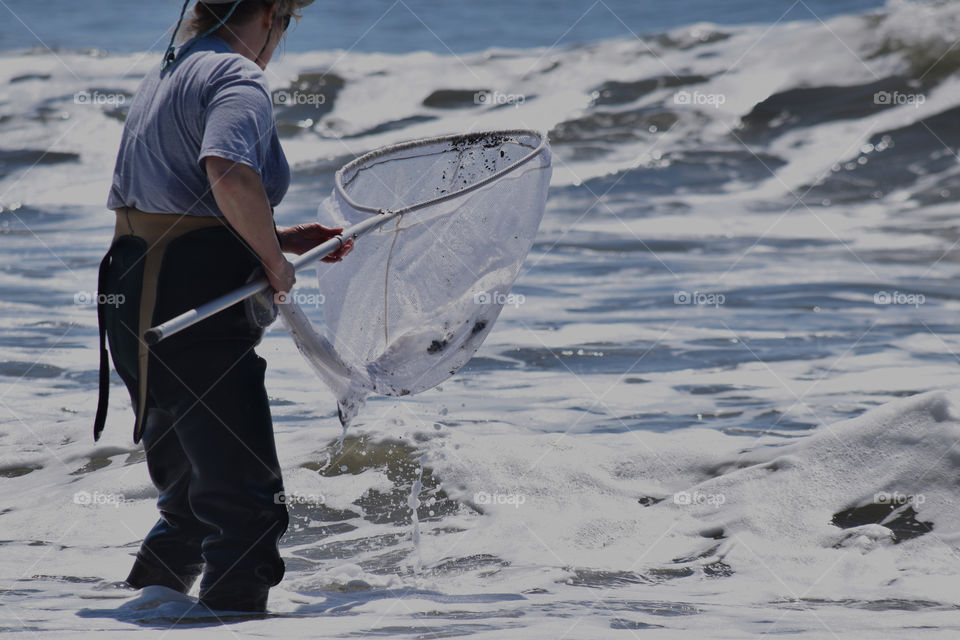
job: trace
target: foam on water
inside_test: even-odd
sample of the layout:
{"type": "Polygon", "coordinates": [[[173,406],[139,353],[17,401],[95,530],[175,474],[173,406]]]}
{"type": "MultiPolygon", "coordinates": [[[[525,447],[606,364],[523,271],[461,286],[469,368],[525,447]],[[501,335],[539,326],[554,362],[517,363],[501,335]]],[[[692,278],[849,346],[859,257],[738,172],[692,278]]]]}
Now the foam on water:
{"type": "Polygon", "coordinates": [[[523,497],[523,502],[481,505],[489,523],[460,535],[517,565],[554,566],[561,568],[624,571],[625,563],[638,573],[683,568],[708,575],[722,562],[732,576],[725,588],[747,602],[804,596],[828,600],[846,597],[881,600],[890,596],[928,600],[947,599],[942,586],[955,572],[953,553],[960,523],[954,510],[957,481],[952,446],[960,435],[956,398],[933,392],[887,405],[853,420],[832,425],[794,443],[719,437],[715,432],[694,429],[668,434],[628,434],[602,437],[502,436],[469,436],[459,429],[438,443],[429,461],[441,476],[457,480],[445,484],[452,497],[475,504],[476,492],[523,497]],[[842,510],[890,500],[916,508],[918,521],[930,522],[932,531],[898,546],[884,527],[837,528],[830,520],[842,510]],[[493,549],[504,538],[514,541],[512,547],[493,549]]]}
{"type": "MultiPolygon", "coordinates": [[[[422,469],[443,479],[443,492],[461,506],[445,518],[426,515],[418,547],[376,547],[381,536],[409,538],[408,526],[375,526],[316,535],[288,548],[292,575],[275,594],[272,608],[281,616],[317,615],[336,605],[364,615],[325,619],[327,633],[337,636],[376,626],[406,625],[422,606],[441,627],[471,610],[505,622],[521,611],[532,638],[552,627],[551,613],[560,603],[569,613],[595,623],[599,597],[616,619],[704,633],[721,618],[736,618],[738,633],[785,632],[796,627],[803,611],[837,634],[875,628],[874,611],[914,610],[913,623],[945,625],[960,605],[954,588],[960,527],[956,508],[960,397],[934,392],[894,402],[799,440],[735,437],[707,429],[597,435],[527,434],[481,425],[408,432],[425,452],[405,502],[418,507],[422,469]],[[914,510],[912,519],[923,525],[915,537],[896,536],[892,524],[832,525],[839,513],[873,503],[914,510]],[[414,573],[381,570],[384,560],[413,561],[414,573]],[[315,571],[299,559],[327,559],[315,571]],[[378,607],[400,597],[404,607],[378,607]],[[336,593],[353,594],[348,604],[336,593]]],[[[5,541],[4,571],[41,592],[6,591],[6,612],[39,629],[78,628],[45,612],[64,607],[64,598],[77,600],[81,621],[112,621],[160,627],[181,616],[196,625],[189,600],[146,593],[113,608],[121,594],[102,573],[140,536],[130,528],[154,517],[147,477],[127,447],[92,447],[78,441],[32,457],[38,470],[4,481],[4,531],[26,531],[43,542],[5,541]],[[107,464],[84,474],[82,461],[106,460],[107,464]],[[89,504],[76,504],[72,494],[93,496],[89,504]],[[97,496],[124,494],[115,505],[97,496]],[[80,475],[63,475],[80,464],[80,475]]],[[[321,489],[324,509],[355,508],[357,497],[394,486],[378,472],[322,478],[293,465],[286,473],[289,495],[308,496],[321,489]]],[[[283,429],[280,438],[284,460],[304,459],[313,437],[301,430],[283,429]]],[[[249,632],[269,629],[269,622],[248,621],[249,632]]],[[[5,451],[5,470],[19,464],[5,451]]],[[[330,527],[330,516],[315,510],[316,516],[330,527]]],[[[292,508],[297,522],[306,502],[292,508]]]]}
{"type": "MultiPolygon", "coordinates": [[[[852,85],[925,70],[924,59],[939,71],[929,75],[921,109],[908,105],[879,110],[874,118],[859,118],[792,132],[788,128],[770,150],[788,163],[774,178],[764,175],[775,193],[816,179],[834,163],[855,157],[869,133],[907,124],[952,104],[950,85],[930,84],[956,63],[953,56],[937,61],[935,54],[959,21],[955,6],[894,2],[882,13],[834,18],[827,30],[815,22],[732,28],[700,23],[648,41],[627,39],[571,48],[528,50],[496,50],[453,57],[424,52],[400,55],[335,51],[286,54],[267,69],[270,83],[278,91],[324,94],[325,100],[314,107],[278,102],[278,116],[291,136],[284,146],[293,162],[303,165],[344,158],[405,139],[455,131],[523,127],[552,130],[563,165],[556,168],[555,185],[573,184],[636,167],[653,168],[682,152],[714,147],[740,148],[731,133],[754,105],[779,92],[800,87],[852,85]],[[444,91],[462,93],[463,99],[431,107],[430,97],[444,91]],[[797,50],[817,50],[816,57],[797,57],[797,50]],[[472,98],[475,92],[489,92],[481,104],[472,98]],[[696,100],[721,95],[722,102],[696,100]],[[628,128],[617,130],[618,117],[628,128]]],[[[4,148],[79,153],[83,172],[64,172],[56,166],[39,166],[17,185],[18,170],[2,181],[5,202],[102,205],[102,185],[110,176],[125,109],[141,77],[157,63],[155,53],[108,56],[94,53],[3,53],[0,71],[4,148]]],[[[858,110],[867,115],[872,104],[860,104],[858,110]]],[[[736,134],[751,145],[748,135],[736,134]]]]}

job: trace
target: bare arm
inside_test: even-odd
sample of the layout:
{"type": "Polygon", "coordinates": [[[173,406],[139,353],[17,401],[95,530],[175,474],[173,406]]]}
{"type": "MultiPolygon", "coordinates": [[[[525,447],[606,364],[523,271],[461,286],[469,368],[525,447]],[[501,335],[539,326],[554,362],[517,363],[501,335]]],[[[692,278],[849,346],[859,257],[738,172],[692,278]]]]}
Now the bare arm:
{"type": "Polygon", "coordinates": [[[275,232],[270,204],[259,176],[256,171],[247,165],[218,157],[211,156],[206,159],[205,167],[217,205],[231,225],[257,254],[269,281],[276,292],[289,292],[296,280],[292,264],[284,257],[275,232]]]}

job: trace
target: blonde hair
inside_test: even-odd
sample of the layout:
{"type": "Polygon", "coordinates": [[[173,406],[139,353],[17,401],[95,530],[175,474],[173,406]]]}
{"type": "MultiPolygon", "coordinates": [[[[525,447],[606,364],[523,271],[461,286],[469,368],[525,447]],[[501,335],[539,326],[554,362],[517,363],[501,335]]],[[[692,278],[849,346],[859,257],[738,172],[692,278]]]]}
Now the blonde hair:
{"type": "Polygon", "coordinates": [[[216,30],[219,25],[227,26],[244,24],[255,17],[262,10],[272,6],[276,7],[275,21],[288,16],[297,21],[303,16],[298,10],[302,4],[299,0],[244,0],[231,12],[234,3],[220,3],[208,4],[201,1],[196,4],[189,15],[184,21],[178,40],[183,42],[212,30],[216,30]]]}

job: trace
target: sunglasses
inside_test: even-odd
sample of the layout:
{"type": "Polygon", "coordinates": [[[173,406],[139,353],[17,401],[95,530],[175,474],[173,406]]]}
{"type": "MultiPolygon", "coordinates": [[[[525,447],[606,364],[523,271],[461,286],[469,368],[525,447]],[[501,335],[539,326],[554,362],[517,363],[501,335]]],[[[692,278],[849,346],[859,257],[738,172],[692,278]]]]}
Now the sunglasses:
{"type": "Polygon", "coordinates": [[[284,32],[288,29],[291,22],[292,15],[288,14],[283,16],[280,21],[281,27],[284,32]]]}

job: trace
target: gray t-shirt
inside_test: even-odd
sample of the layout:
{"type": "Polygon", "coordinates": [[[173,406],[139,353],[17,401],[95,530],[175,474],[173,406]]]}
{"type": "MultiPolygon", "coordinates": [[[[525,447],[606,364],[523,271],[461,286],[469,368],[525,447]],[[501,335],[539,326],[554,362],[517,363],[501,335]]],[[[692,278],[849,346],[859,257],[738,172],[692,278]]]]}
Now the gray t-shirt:
{"type": "Polygon", "coordinates": [[[209,36],[196,42],[183,58],[161,75],[159,66],[149,72],[134,97],[126,120],[107,206],[111,209],[129,207],[152,213],[183,213],[199,216],[221,216],[202,162],[207,156],[216,156],[248,165],[259,173],[272,207],[279,204],[290,185],[290,170],[278,138],[271,97],[263,72],[255,63],[233,51],[226,42],[215,36],[209,36]]]}

